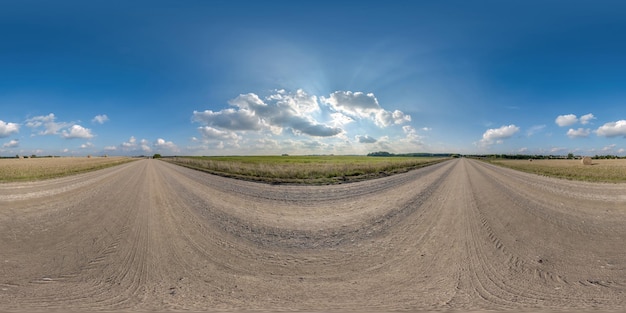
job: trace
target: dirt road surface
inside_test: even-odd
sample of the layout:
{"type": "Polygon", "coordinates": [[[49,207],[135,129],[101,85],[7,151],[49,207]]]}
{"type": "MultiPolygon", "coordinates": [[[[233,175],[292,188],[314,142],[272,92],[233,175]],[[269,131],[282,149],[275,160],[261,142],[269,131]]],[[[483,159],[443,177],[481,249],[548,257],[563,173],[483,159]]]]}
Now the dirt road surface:
{"type": "Polygon", "coordinates": [[[626,307],[626,185],[573,182],[530,175],[467,159],[457,159],[402,174],[358,183],[329,186],[287,186],[253,183],[214,176],[156,160],[142,160],[90,173],[46,181],[0,184],[0,310],[218,310],[432,310],[612,310],[626,307]]]}

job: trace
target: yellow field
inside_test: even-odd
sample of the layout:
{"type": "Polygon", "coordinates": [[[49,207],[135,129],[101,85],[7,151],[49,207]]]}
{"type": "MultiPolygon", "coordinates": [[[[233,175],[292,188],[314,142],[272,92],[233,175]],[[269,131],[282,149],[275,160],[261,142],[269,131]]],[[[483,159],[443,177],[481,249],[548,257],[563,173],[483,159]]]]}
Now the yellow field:
{"type": "Polygon", "coordinates": [[[44,179],[60,177],[90,171],[112,166],[127,162],[134,160],[127,157],[58,157],[56,158],[36,158],[14,159],[0,159],[0,182],[23,181],[44,179]]]}
{"type": "Polygon", "coordinates": [[[492,160],[491,163],[526,172],[565,179],[598,182],[626,182],[626,159],[594,159],[592,165],[583,165],[580,160],[547,160],[541,159],[539,160],[492,160]]]}

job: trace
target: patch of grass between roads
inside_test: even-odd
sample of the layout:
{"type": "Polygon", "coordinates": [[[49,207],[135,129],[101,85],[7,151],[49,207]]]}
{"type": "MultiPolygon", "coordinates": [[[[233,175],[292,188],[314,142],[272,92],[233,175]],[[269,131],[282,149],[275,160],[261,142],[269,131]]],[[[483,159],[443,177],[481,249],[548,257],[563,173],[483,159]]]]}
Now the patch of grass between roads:
{"type": "Polygon", "coordinates": [[[546,176],[572,180],[594,182],[598,182],[619,183],[626,182],[626,160],[622,159],[594,159],[591,165],[583,165],[580,160],[517,160],[509,160],[498,159],[494,160],[489,160],[490,163],[525,172],[546,176]]]}
{"type": "Polygon", "coordinates": [[[105,168],[129,162],[136,159],[125,157],[94,157],[90,158],[84,157],[60,157],[50,158],[46,157],[44,158],[6,159],[0,159],[0,183],[22,181],[31,181],[62,177],[81,173],[105,168]]]}
{"type": "Polygon", "coordinates": [[[337,184],[387,176],[434,164],[447,160],[449,158],[421,157],[379,157],[357,156],[225,156],[223,157],[173,157],[164,159],[168,162],[222,176],[267,183],[280,184],[337,184]]]}

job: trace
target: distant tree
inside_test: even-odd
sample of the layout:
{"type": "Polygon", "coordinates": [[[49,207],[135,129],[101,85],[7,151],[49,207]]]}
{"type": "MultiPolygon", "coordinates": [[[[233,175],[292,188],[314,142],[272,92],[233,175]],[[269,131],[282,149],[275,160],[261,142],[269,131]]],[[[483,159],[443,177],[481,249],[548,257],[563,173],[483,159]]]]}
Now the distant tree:
{"type": "Polygon", "coordinates": [[[155,159],[163,157],[160,155],[162,154],[160,154],[157,153],[153,155],[154,160],[155,159]]]}
{"type": "Polygon", "coordinates": [[[385,151],[380,151],[378,152],[372,152],[367,155],[368,156],[382,156],[387,157],[385,156],[390,156],[394,155],[390,153],[385,151]]]}
{"type": "Polygon", "coordinates": [[[567,158],[568,159],[574,159],[574,154],[572,153],[568,153],[567,158]]]}

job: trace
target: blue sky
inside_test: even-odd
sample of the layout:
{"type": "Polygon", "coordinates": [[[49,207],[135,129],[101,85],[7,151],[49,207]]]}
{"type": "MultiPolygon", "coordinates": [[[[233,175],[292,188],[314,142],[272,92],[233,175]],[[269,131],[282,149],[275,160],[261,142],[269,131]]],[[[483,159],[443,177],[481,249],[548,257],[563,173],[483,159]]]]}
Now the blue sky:
{"type": "Polygon", "coordinates": [[[626,1],[176,1],[24,1],[0,1],[0,155],[132,155],[160,153],[167,155],[294,154],[365,154],[372,151],[415,152],[562,154],[626,154],[626,1]]]}

